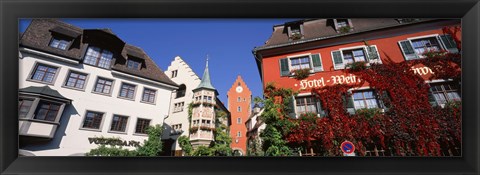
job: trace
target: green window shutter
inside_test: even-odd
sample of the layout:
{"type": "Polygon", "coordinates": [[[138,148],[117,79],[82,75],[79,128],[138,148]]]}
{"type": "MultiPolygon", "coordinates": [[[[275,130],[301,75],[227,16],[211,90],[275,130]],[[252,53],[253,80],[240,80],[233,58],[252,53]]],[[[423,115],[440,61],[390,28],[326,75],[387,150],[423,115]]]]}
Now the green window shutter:
{"type": "Polygon", "coordinates": [[[353,99],[352,95],[344,95],[343,94],[342,99],[346,107],[347,112],[353,115],[354,113],[355,115],[355,111],[353,99]]]}
{"type": "Polygon", "coordinates": [[[279,60],[280,64],[280,72],[281,76],[288,76],[290,73],[288,65],[288,58],[284,58],[279,60]]]}
{"type": "Polygon", "coordinates": [[[340,51],[332,51],[332,56],[334,64],[334,69],[342,69],[344,68],[343,59],[340,51]]]}
{"type": "Polygon", "coordinates": [[[428,100],[432,107],[438,106],[437,100],[436,102],[434,95],[433,97],[433,94],[432,89],[430,87],[428,95],[428,100]]]}
{"type": "Polygon", "coordinates": [[[290,97],[290,102],[288,106],[290,109],[289,113],[288,115],[292,118],[296,118],[295,107],[294,102],[295,104],[295,97],[293,96],[290,97]]]}
{"type": "Polygon", "coordinates": [[[452,36],[447,34],[445,35],[440,35],[440,38],[443,43],[448,51],[451,53],[457,53],[458,51],[458,49],[456,43],[452,37],[452,36]]]}
{"type": "Polygon", "coordinates": [[[320,117],[325,117],[326,115],[326,111],[324,110],[323,109],[321,105],[321,101],[318,99],[316,100],[317,110],[318,114],[320,114],[320,117]]]}
{"type": "Polygon", "coordinates": [[[406,60],[410,60],[417,59],[418,57],[414,50],[412,45],[411,45],[410,41],[406,40],[403,40],[398,42],[402,52],[406,60]]]}
{"type": "Polygon", "coordinates": [[[313,68],[314,72],[324,71],[323,70],[321,61],[320,56],[319,54],[314,54],[310,56],[312,57],[313,68]]]}
{"type": "Polygon", "coordinates": [[[370,63],[377,63],[381,64],[382,63],[376,46],[369,46],[367,47],[368,53],[368,58],[370,63]]]}

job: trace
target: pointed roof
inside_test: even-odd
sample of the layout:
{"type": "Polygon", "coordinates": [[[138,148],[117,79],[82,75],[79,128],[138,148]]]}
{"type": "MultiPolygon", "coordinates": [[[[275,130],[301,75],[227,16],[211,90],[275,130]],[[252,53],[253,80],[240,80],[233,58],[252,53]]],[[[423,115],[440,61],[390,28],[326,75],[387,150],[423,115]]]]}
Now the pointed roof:
{"type": "Polygon", "coordinates": [[[195,89],[205,88],[207,89],[216,90],[211,83],[210,78],[208,66],[208,57],[207,55],[206,64],[206,65],[203,76],[202,77],[201,82],[197,88],[195,89]]]}

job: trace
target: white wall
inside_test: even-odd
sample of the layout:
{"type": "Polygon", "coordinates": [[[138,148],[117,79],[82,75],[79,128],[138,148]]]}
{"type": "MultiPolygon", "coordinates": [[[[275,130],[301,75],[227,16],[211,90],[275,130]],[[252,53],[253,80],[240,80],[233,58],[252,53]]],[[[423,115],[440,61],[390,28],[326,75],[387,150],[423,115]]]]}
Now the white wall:
{"type": "MultiPolygon", "coordinates": [[[[170,113],[168,118],[164,120],[167,128],[164,133],[162,138],[165,139],[171,138],[176,140],[179,136],[189,136],[188,105],[193,101],[193,94],[192,90],[196,88],[200,84],[201,80],[193,71],[184,60],[177,56],[174,59],[168,67],[165,73],[169,78],[173,81],[179,85],[184,84],[186,87],[186,92],[185,96],[177,99],[176,97],[176,93],[173,93],[171,97],[170,113]],[[180,135],[170,135],[170,132],[167,127],[182,123],[182,129],[184,132],[180,135]],[[179,102],[184,102],[184,108],[182,112],[174,112],[174,104],[179,102]],[[171,71],[175,71],[173,70],[178,70],[177,77],[171,78],[171,71]]],[[[175,144],[173,150],[181,150],[178,144],[178,141],[175,141],[175,144]]]]}
{"type": "MultiPolygon", "coordinates": [[[[45,84],[30,81],[26,81],[36,62],[44,63],[50,65],[60,67],[54,84],[51,88],[58,91],[61,95],[73,100],[71,105],[66,107],[60,120],[61,124],[57,130],[53,140],[44,145],[31,146],[23,149],[29,150],[36,155],[53,156],[67,156],[73,154],[84,153],[98,146],[89,142],[88,137],[116,137],[127,141],[134,140],[142,143],[148,137],[145,135],[134,135],[137,118],[151,119],[150,125],[162,124],[165,116],[168,115],[172,88],[123,77],[114,76],[110,70],[100,68],[84,64],[75,65],[28,53],[22,52],[19,61],[19,89],[31,86],[45,86],[45,84]],[[85,91],[71,89],[62,87],[65,82],[66,77],[70,69],[88,74],[85,91]],[[86,110],[105,112],[101,127],[101,131],[92,131],[80,129],[83,121],[86,110]],[[101,95],[92,93],[98,75],[115,81],[111,96],[101,95]],[[111,122],[113,114],[129,116],[125,134],[113,133],[109,132],[111,122]],[[135,97],[135,101],[117,98],[120,88],[121,82],[124,82],[136,85],[135,97]],[[140,102],[144,87],[157,90],[156,97],[156,101],[154,105],[140,102]]],[[[135,147],[123,147],[132,149],[135,147]]]]}

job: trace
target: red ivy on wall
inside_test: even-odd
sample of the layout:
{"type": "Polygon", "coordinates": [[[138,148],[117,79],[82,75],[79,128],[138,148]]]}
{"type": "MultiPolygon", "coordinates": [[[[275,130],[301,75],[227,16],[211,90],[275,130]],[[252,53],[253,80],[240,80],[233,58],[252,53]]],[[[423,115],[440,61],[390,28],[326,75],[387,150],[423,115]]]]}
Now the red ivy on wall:
{"type": "Polygon", "coordinates": [[[422,64],[431,68],[435,73],[432,79],[453,79],[459,82],[461,74],[459,54],[452,54],[442,51],[425,53],[426,59],[397,63],[387,61],[383,64],[374,64],[365,69],[347,69],[346,72],[354,74],[369,83],[370,87],[375,89],[380,99],[388,109],[383,113],[375,113],[370,119],[359,113],[351,115],[345,110],[346,97],[350,96],[348,90],[355,87],[360,87],[361,84],[353,86],[341,85],[330,86],[312,90],[321,100],[322,108],[328,112],[328,117],[319,118],[314,114],[306,114],[297,119],[287,119],[295,124],[284,137],[291,145],[303,147],[309,149],[314,149],[326,156],[342,155],[339,147],[341,142],[347,140],[352,141],[356,146],[358,155],[365,155],[367,145],[378,145],[379,149],[392,150],[394,155],[401,156],[440,156],[446,154],[441,152],[461,145],[461,105],[456,103],[448,105],[444,108],[432,107],[428,99],[429,85],[425,83],[424,79],[410,70],[412,66],[422,64]]]}

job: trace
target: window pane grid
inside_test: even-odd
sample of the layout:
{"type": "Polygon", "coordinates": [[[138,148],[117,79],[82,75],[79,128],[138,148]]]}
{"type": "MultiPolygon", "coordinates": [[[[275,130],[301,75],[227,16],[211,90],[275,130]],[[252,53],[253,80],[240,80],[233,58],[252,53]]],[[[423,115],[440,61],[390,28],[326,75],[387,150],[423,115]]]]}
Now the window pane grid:
{"type": "Polygon", "coordinates": [[[435,37],[431,37],[429,38],[425,38],[411,41],[414,49],[417,53],[417,54],[421,54],[427,51],[436,51],[440,50],[440,47],[438,42],[436,38],[435,37]]]}
{"type": "Polygon", "coordinates": [[[52,82],[54,77],[57,70],[57,68],[51,67],[44,65],[39,64],[36,68],[34,73],[32,77],[32,79],[41,81],[50,83],[52,82]]]}
{"type": "Polygon", "coordinates": [[[460,101],[462,99],[461,98],[456,87],[457,86],[455,86],[451,84],[439,84],[435,85],[431,85],[431,90],[433,95],[435,99],[438,104],[445,104],[448,102],[456,101],[460,101]]]}
{"type": "Polygon", "coordinates": [[[38,106],[34,119],[50,121],[55,121],[57,115],[59,110],[60,105],[47,102],[41,101],[38,106]]]}
{"type": "Polygon", "coordinates": [[[133,99],[135,88],[135,86],[127,84],[122,84],[120,96],[123,97],[133,99]]]}
{"type": "Polygon", "coordinates": [[[114,115],[113,119],[112,120],[112,124],[110,130],[112,131],[116,131],[125,132],[127,121],[128,117],[124,116],[122,116],[114,115]]]}
{"type": "Polygon", "coordinates": [[[114,81],[105,79],[99,78],[98,78],[95,88],[95,90],[93,91],[100,93],[109,94],[111,89],[111,87],[113,83],[113,82],[114,81]]]}
{"type": "Polygon", "coordinates": [[[291,60],[291,66],[292,70],[303,69],[311,68],[310,67],[310,59],[307,55],[307,57],[293,58],[291,60]]]}
{"type": "Polygon", "coordinates": [[[21,118],[25,118],[27,115],[33,103],[33,100],[29,100],[23,99],[19,101],[19,117],[21,118]]]}
{"type": "Polygon", "coordinates": [[[144,92],[142,99],[142,101],[150,102],[153,103],[155,98],[156,91],[148,89],[145,89],[144,92]]]}
{"type": "Polygon", "coordinates": [[[73,72],[71,72],[67,81],[66,86],[71,87],[80,88],[78,89],[83,89],[86,79],[86,75],[73,72]]]}
{"type": "Polygon", "coordinates": [[[137,133],[146,134],[147,132],[146,133],[146,128],[149,126],[150,122],[150,120],[142,119],[138,119],[137,122],[136,128],[135,132],[137,133]]]}
{"type": "Polygon", "coordinates": [[[353,96],[354,100],[354,106],[358,109],[367,108],[369,109],[374,108],[378,108],[378,102],[373,92],[374,91],[360,91],[358,92],[354,92],[353,96]]]}
{"type": "Polygon", "coordinates": [[[84,60],[84,63],[100,67],[105,68],[109,68],[112,60],[113,58],[113,53],[107,50],[103,50],[99,48],[95,47],[89,47],[87,51],[87,53],[84,60]]]}
{"type": "Polygon", "coordinates": [[[311,97],[297,97],[296,100],[296,112],[297,114],[310,113],[318,113],[317,106],[316,107],[316,102],[313,96],[309,96],[311,97]]]}
{"type": "Polygon", "coordinates": [[[87,128],[98,129],[100,128],[101,121],[103,116],[103,113],[91,112],[87,112],[83,125],[83,128],[87,128]]]}

